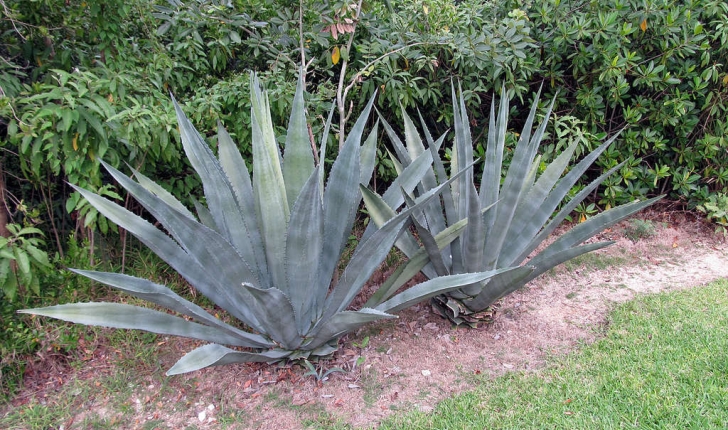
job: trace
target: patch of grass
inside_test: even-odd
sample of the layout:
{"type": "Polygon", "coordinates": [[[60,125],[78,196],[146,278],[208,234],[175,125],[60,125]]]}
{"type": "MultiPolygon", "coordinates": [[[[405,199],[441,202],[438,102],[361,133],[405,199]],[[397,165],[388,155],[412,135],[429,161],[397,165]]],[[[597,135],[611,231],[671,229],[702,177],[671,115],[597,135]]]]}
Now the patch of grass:
{"type": "Polygon", "coordinates": [[[634,242],[651,237],[656,233],[656,226],[654,222],[650,220],[636,219],[630,219],[627,225],[624,229],[624,236],[634,242]]]}
{"type": "Polygon", "coordinates": [[[392,417],[379,428],[385,429],[460,428],[656,428],[680,429],[684,428],[719,429],[728,428],[728,362],[724,353],[728,348],[728,280],[722,280],[708,286],[684,291],[642,297],[617,307],[611,315],[610,326],[604,339],[566,356],[551,358],[549,366],[536,374],[514,373],[484,383],[476,390],[442,402],[432,414],[414,413],[392,417]]]}
{"type": "Polygon", "coordinates": [[[585,270],[604,270],[609,268],[622,266],[626,265],[629,261],[627,257],[622,255],[610,255],[594,252],[589,252],[567,261],[563,263],[563,267],[570,271],[583,268],[585,270]]]}
{"type": "Polygon", "coordinates": [[[381,381],[379,381],[377,370],[373,367],[361,369],[361,375],[359,383],[363,391],[363,399],[367,407],[371,407],[378,399],[379,395],[383,392],[384,388],[381,381]]]}

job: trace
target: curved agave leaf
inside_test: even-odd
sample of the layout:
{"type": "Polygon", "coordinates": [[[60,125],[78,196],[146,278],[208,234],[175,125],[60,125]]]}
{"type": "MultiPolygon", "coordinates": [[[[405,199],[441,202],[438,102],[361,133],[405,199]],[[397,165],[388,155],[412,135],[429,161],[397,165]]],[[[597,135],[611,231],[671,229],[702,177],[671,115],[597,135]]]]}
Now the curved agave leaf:
{"type": "Polygon", "coordinates": [[[160,334],[173,335],[186,337],[237,346],[248,346],[249,342],[226,333],[216,328],[192,322],[169,314],[146,308],[124,304],[100,302],[90,302],[86,303],[75,303],[25,310],[19,310],[18,312],[55,318],[74,323],[124,329],[137,329],[160,334]]]}
{"type": "Polygon", "coordinates": [[[110,220],[131,233],[147,246],[208,298],[231,314],[256,330],[261,331],[262,327],[252,316],[244,313],[244,300],[236,290],[232,290],[222,283],[218,274],[208,272],[208,266],[203,265],[198,259],[189,254],[170,237],[145,220],[122,207],[102,197],[83,189],[72,185],[74,189],[83,195],[96,209],[110,220]]]}
{"type": "Polygon", "coordinates": [[[315,311],[318,307],[314,301],[328,292],[329,285],[318,283],[319,264],[323,246],[323,211],[319,186],[318,172],[312,172],[301,191],[299,197],[294,204],[288,229],[286,248],[286,258],[287,282],[290,287],[288,293],[296,313],[296,325],[299,333],[303,335],[307,333],[315,321],[315,311]],[[312,289],[323,290],[313,292],[312,289]]]}
{"type": "Polygon", "coordinates": [[[529,282],[545,272],[562,263],[577,257],[583,254],[604,248],[614,243],[609,241],[589,244],[571,248],[557,252],[550,253],[549,256],[540,258],[539,261],[529,261],[529,265],[534,269],[526,276],[519,279],[506,279],[494,280],[485,285],[480,293],[476,296],[463,301],[469,309],[474,309],[481,310],[486,308],[507,295],[521,288],[529,282]]]}
{"type": "Polygon", "coordinates": [[[242,243],[236,247],[243,257],[257,271],[261,285],[272,287],[269,271],[265,253],[260,251],[264,248],[262,237],[258,228],[255,198],[249,172],[245,162],[229,134],[219,122],[218,125],[218,149],[220,166],[230,182],[233,192],[236,197],[242,220],[242,227],[249,243],[242,243]]]}
{"type": "Polygon", "coordinates": [[[194,215],[180,202],[172,194],[135,169],[130,167],[138,183],[163,201],[169,206],[192,219],[195,219],[194,215]]]}
{"type": "Polygon", "coordinates": [[[181,141],[186,154],[191,164],[200,177],[210,213],[220,234],[240,250],[250,246],[249,240],[245,234],[245,230],[235,196],[226,176],[209,147],[185,115],[176,100],[172,98],[178,121],[181,141]]]}
{"type": "Polygon", "coordinates": [[[282,172],[287,196],[288,206],[292,208],[304,185],[315,169],[312,148],[312,143],[309,138],[305,112],[304,101],[303,71],[301,70],[299,75],[287,132],[284,150],[282,172]]]}
{"type": "Polygon", "coordinates": [[[562,235],[533,259],[535,265],[540,259],[548,257],[551,252],[559,252],[570,248],[582,242],[607,228],[662,199],[663,195],[643,201],[638,201],[629,203],[615,207],[590,218],[584,222],[578,224],[566,233],[562,235]]]}
{"type": "Polygon", "coordinates": [[[524,277],[534,269],[528,267],[500,269],[486,272],[461,274],[438,277],[424,282],[407,289],[401,293],[378,305],[375,309],[385,312],[395,312],[432,297],[457,289],[463,286],[486,281],[490,278],[507,274],[512,277],[516,278],[522,276],[524,277]]]}
{"type": "Polygon", "coordinates": [[[556,215],[552,214],[562,202],[570,190],[587,169],[596,159],[615,139],[616,135],[590,153],[568,172],[556,185],[539,206],[532,206],[538,201],[531,202],[527,198],[519,208],[519,213],[531,214],[527,217],[523,215],[514,221],[515,225],[522,225],[520,230],[513,229],[509,232],[507,240],[508,246],[504,247],[502,257],[504,264],[517,264],[527,257],[544,239],[549,236],[573,210],[582,201],[608,177],[619,169],[624,163],[619,164],[598,177],[578,193],[562,207],[556,215]]]}
{"type": "MultiPolygon", "coordinates": [[[[375,98],[372,98],[351,130],[332,167],[324,194],[324,239],[318,281],[319,285],[329,285],[333,276],[334,271],[351,232],[361,198],[359,187],[361,176],[360,142],[364,127],[375,98]]],[[[315,301],[323,306],[325,293],[315,301]]],[[[323,309],[319,308],[317,314],[321,316],[323,309]]]]}
{"type": "Polygon", "coordinates": [[[254,348],[269,348],[275,346],[272,342],[257,334],[245,332],[229,325],[211,315],[199,306],[181,297],[168,288],[145,279],[117,273],[101,272],[76,269],[68,269],[73,272],[110,286],[137,297],[159,305],[176,312],[193,318],[199,322],[219,329],[248,343],[242,346],[254,348]]]}
{"type": "Polygon", "coordinates": [[[269,111],[267,94],[263,93],[256,77],[251,77],[251,84],[251,116],[253,159],[253,185],[258,223],[262,236],[264,245],[263,250],[265,254],[273,286],[284,291],[288,291],[285,267],[285,260],[286,232],[290,214],[286,190],[281,165],[281,157],[275,137],[269,111]]]}
{"type": "Polygon", "coordinates": [[[344,334],[355,330],[367,323],[383,319],[389,319],[396,318],[396,316],[374,309],[364,308],[358,311],[343,311],[336,314],[319,326],[311,334],[311,341],[303,346],[306,350],[312,350],[320,347],[331,339],[336,339],[344,334]]]}
{"type": "Polygon", "coordinates": [[[267,335],[272,339],[280,344],[282,348],[289,350],[294,350],[299,347],[304,337],[298,332],[295,317],[295,312],[288,296],[276,288],[259,289],[252,285],[243,282],[242,287],[254,299],[247,302],[248,307],[265,329],[267,335]]]}
{"type": "Polygon", "coordinates": [[[175,363],[176,364],[165,373],[169,376],[191,372],[212,366],[238,363],[253,362],[275,362],[290,356],[291,351],[271,350],[260,353],[254,353],[238,351],[216,344],[207,344],[196,349],[188,353],[175,363]]]}

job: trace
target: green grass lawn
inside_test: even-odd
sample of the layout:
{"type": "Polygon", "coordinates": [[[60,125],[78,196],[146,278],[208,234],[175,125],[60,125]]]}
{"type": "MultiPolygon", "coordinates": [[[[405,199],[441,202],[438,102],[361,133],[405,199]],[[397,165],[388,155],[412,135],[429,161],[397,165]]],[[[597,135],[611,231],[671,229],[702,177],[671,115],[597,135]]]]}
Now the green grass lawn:
{"type": "Polygon", "coordinates": [[[642,297],[617,307],[611,315],[605,338],[574,353],[553,359],[550,365],[537,373],[515,373],[493,380],[483,379],[479,389],[444,401],[431,414],[413,413],[394,417],[383,424],[381,429],[490,429],[522,429],[526,428],[591,429],[629,428],[650,429],[728,429],[728,280],[722,280],[708,286],[682,291],[642,297]]]}

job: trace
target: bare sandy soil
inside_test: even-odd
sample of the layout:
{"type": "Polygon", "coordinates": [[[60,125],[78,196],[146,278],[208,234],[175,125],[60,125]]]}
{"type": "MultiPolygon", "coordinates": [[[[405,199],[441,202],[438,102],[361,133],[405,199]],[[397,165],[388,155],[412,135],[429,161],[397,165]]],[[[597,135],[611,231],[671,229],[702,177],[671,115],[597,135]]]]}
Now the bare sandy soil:
{"type": "MultiPolygon", "coordinates": [[[[331,373],[327,381],[319,383],[300,366],[280,368],[262,365],[240,365],[220,367],[167,379],[159,374],[148,374],[149,384],[135,391],[133,404],[137,411],[133,420],[126,419],[126,428],[144,428],[144,422],[160,421],[160,428],[210,428],[296,429],[337,423],[362,428],[376,427],[381,420],[397,411],[430,410],[443,398],[472,388],[478,379],[511,371],[535,371],[544,365],[549,355],[565,353],[596,339],[605,331],[609,309],[637,295],[699,286],[719,278],[728,277],[728,246],[722,236],[713,234],[712,228],[679,213],[665,214],[651,213],[654,229],[651,236],[636,238],[625,222],[603,233],[597,240],[616,240],[616,244],[558,267],[503,300],[494,323],[477,329],[456,328],[432,312],[428,305],[422,304],[403,312],[399,319],[368,326],[344,340],[334,362],[325,364],[325,370],[338,365],[347,371],[331,373]],[[175,389],[160,391],[165,383],[175,389]]],[[[167,368],[185,351],[192,349],[190,341],[169,339],[162,368],[167,368]]],[[[77,377],[93,376],[95,360],[89,360],[89,369],[79,369],[77,377]]],[[[105,403],[99,399],[94,406],[97,415],[105,403]]],[[[64,428],[70,428],[81,421],[78,415],[64,428]]],[[[114,416],[114,411],[102,410],[100,415],[114,416]]]]}

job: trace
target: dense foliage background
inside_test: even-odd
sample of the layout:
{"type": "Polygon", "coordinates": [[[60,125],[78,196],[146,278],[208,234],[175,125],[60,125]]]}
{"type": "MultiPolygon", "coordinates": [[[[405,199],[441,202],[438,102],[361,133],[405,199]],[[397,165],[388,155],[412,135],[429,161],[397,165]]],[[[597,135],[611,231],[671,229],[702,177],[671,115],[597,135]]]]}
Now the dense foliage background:
{"type": "MultiPolygon", "coordinates": [[[[317,136],[330,109],[335,106],[335,132],[345,132],[347,117],[356,115],[370,95],[378,90],[377,107],[384,118],[397,125],[400,105],[416,117],[418,111],[431,130],[446,133],[451,125],[451,80],[462,83],[476,139],[483,136],[492,94],[504,83],[512,102],[510,141],[514,144],[535,93],[542,87],[545,102],[557,98],[542,159],[549,161],[573,139],[579,139],[583,154],[604,138],[623,130],[616,144],[597,161],[600,170],[628,160],[618,175],[607,180],[589,204],[578,207],[579,217],[631,200],[664,193],[689,208],[698,208],[719,225],[728,226],[728,5],[722,0],[669,1],[617,0],[530,1],[432,0],[345,2],[249,0],[112,0],[106,1],[0,0],[0,202],[0,276],[3,328],[3,358],[38,346],[40,335],[12,314],[14,310],[34,303],[54,301],[85,288],[58,268],[126,263],[127,239],[66,185],[77,184],[137,207],[99,172],[98,157],[116,166],[126,163],[158,181],[190,205],[200,186],[181,152],[169,93],[178,99],[198,128],[212,134],[219,120],[229,129],[245,157],[250,157],[249,134],[248,70],[257,70],[270,91],[275,124],[285,124],[299,66],[305,66],[312,132],[317,136]]],[[[375,187],[392,179],[394,168],[387,155],[387,138],[379,142],[375,187]]],[[[330,154],[336,153],[337,141],[332,137],[330,154]]]]}

